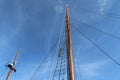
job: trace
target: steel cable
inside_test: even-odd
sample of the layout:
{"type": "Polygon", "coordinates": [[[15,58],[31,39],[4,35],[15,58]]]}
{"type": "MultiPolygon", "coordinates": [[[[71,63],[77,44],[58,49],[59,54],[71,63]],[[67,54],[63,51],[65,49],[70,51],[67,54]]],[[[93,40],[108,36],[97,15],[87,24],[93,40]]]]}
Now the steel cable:
{"type": "Polygon", "coordinates": [[[103,31],[91,26],[90,25],[85,23],[80,23],[86,27],[94,30],[102,33],[112,37],[120,40],[120,37],[118,37],[114,35],[107,32],[103,31]]]}
{"type": "Polygon", "coordinates": [[[53,46],[50,51],[42,61],[41,63],[33,74],[31,78],[30,79],[30,80],[34,80],[34,77],[41,67],[43,63],[47,60],[50,55],[52,51],[56,46],[58,42],[59,39],[58,39],[53,46]]]}
{"type": "Polygon", "coordinates": [[[109,36],[117,39],[120,40],[120,37],[119,37],[108,32],[106,32],[104,31],[91,26],[91,25],[88,24],[84,22],[80,22],[77,20],[75,21],[79,22],[81,25],[85,25],[83,26],[79,26],[82,27],[86,27],[93,30],[97,31],[109,36]]]}
{"type": "Polygon", "coordinates": [[[83,36],[90,42],[97,48],[105,55],[116,64],[119,66],[120,66],[120,63],[117,61],[111,56],[106,52],[99,46],[88,37],[78,29],[72,26],[73,28],[83,36]]]}

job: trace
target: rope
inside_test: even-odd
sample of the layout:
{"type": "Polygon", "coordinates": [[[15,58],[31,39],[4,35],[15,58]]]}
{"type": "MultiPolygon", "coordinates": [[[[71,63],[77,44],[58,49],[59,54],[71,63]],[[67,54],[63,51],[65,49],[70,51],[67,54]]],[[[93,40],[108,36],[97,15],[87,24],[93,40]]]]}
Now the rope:
{"type": "MultiPolygon", "coordinates": [[[[44,62],[45,62],[50,55],[51,52],[43,59],[42,63],[41,63],[33,74],[31,78],[30,79],[30,80],[34,80],[34,76],[38,73],[39,73],[40,70],[39,70],[44,62]]],[[[56,41],[55,46],[59,45],[60,43],[60,38],[62,31],[63,28],[61,28],[61,29],[58,40],[56,41]]],[[[64,20],[66,19],[63,19],[63,23],[62,26],[64,26],[64,20]]],[[[58,51],[58,48],[57,49],[58,51]]],[[[52,50],[52,49],[51,48],[51,50],[52,50]]]]}
{"type": "MultiPolygon", "coordinates": [[[[53,76],[51,80],[54,80],[55,74],[56,73],[57,65],[58,64],[58,59],[60,58],[58,57],[59,53],[57,54],[56,64],[55,65],[56,65],[53,73],[53,76]]],[[[62,45],[63,43],[62,43],[62,40],[64,40],[64,39],[60,39],[59,45],[62,45]]],[[[62,33],[62,31],[61,32],[62,33]]],[[[58,48],[59,49],[59,47],[58,48]]],[[[62,35],[62,34],[61,35],[62,35]]],[[[62,37],[62,36],[61,36],[62,37]]],[[[58,51],[58,50],[57,51],[58,51]]],[[[57,52],[56,52],[57,53],[57,52]]]]}
{"type": "Polygon", "coordinates": [[[120,40],[120,37],[118,37],[114,35],[104,31],[98,29],[89,25],[85,23],[83,23],[81,24],[86,26],[85,27],[89,28],[102,33],[112,37],[120,40]]]}
{"type": "MultiPolygon", "coordinates": [[[[60,47],[58,47],[62,45],[62,42],[60,41],[64,40],[64,37],[63,37],[65,30],[64,32],[65,26],[64,28],[65,24],[65,17],[64,15],[63,20],[62,26],[60,31],[59,36],[58,46],[56,52],[57,55],[56,57],[55,64],[54,65],[57,65],[58,55],[59,53],[57,51],[58,51],[60,47]],[[62,38],[62,39],[61,40],[61,38],[62,38]]],[[[54,78],[56,67],[57,66],[54,66],[54,68],[53,72],[51,74],[50,80],[53,80],[54,78]]]]}
{"type": "Polygon", "coordinates": [[[82,74],[79,64],[77,60],[77,57],[76,60],[74,60],[77,64],[79,72],[80,72],[80,80],[83,80],[82,74]]]}
{"type": "Polygon", "coordinates": [[[16,73],[14,73],[14,75],[12,79],[12,80],[16,80],[16,73]]]}
{"type": "Polygon", "coordinates": [[[84,34],[79,30],[78,29],[74,27],[75,30],[77,31],[89,41],[97,48],[105,55],[110,59],[116,64],[119,66],[120,66],[120,63],[117,61],[111,56],[100,47],[94,42],[90,39],[84,34]]]}
{"type": "Polygon", "coordinates": [[[50,50],[50,51],[43,60],[36,70],[33,74],[30,80],[34,80],[34,76],[39,72],[39,70],[44,62],[47,60],[50,55],[52,51],[56,46],[59,39],[58,39],[50,50]]]}
{"type": "MultiPolygon", "coordinates": [[[[86,27],[93,30],[97,31],[109,36],[114,38],[120,40],[120,37],[117,37],[117,36],[104,31],[91,26],[91,25],[88,24],[84,22],[79,22],[77,19],[76,21],[82,25],[85,25],[83,26],[79,26],[82,27],[86,27]]],[[[72,18],[74,19],[73,16],[72,18]]]]}
{"type": "MultiPolygon", "coordinates": [[[[83,80],[81,70],[78,62],[77,59],[78,55],[75,59],[76,54],[73,55],[74,65],[75,65],[76,62],[77,64],[76,68],[78,66],[78,67],[79,73],[80,71],[80,77],[79,75],[80,79],[81,80],[83,80]]],[[[77,76],[76,73],[75,76],[77,76]]],[[[79,80],[79,78],[77,79],[79,80]]],[[[73,52],[74,54],[74,51],[73,52]]],[[[74,66],[74,67],[75,67],[76,66],[74,66]]],[[[77,70],[77,69],[76,69],[76,70],[77,70]]]]}
{"type": "Polygon", "coordinates": [[[64,80],[65,76],[65,71],[66,67],[65,63],[66,65],[66,50],[64,44],[62,44],[63,48],[62,46],[62,51],[60,56],[58,56],[57,61],[54,72],[53,76],[51,80],[56,80],[56,78],[59,80],[64,80]],[[63,75],[63,76],[62,77],[62,75],[63,75]]]}
{"type": "Polygon", "coordinates": [[[1,80],[2,80],[2,79],[4,76],[6,72],[6,71],[5,69],[0,77],[1,80]]]}

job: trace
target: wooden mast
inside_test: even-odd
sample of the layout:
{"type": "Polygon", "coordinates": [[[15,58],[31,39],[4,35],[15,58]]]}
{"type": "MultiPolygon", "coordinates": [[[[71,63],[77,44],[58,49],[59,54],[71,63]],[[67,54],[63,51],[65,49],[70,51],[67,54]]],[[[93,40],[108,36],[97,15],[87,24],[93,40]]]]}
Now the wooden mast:
{"type": "Polygon", "coordinates": [[[68,10],[68,4],[66,7],[66,35],[67,39],[66,40],[67,44],[67,48],[68,60],[68,68],[69,74],[68,77],[69,75],[69,80],[75,80],[74,73],[74,64],[73,59],[72,48],[72,44],[70,30],[70,22],[68,10]]]}
{"type": "Polygon", "coordinates": [[[18,49],[16,55],[12,64],[8,64],[7,67],[11,68],[10,69],[6,78],[6,80],[10,80],[9,79],[13,71],[16,72],[16,70],[14,66],[16,64],[16,60],[20,52],[20,49],[18,49]]]}

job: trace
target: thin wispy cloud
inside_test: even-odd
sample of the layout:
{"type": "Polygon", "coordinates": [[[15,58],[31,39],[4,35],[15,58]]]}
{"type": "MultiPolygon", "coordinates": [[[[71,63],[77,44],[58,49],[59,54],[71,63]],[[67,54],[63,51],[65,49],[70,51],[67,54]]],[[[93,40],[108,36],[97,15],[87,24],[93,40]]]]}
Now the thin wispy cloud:
{"type": "Polygon", "coordinates": [[[64,11],[63,3],[64,5],[63,0],[58,0],[58,5],[56,5],[55,9],[56,13],[63,13],[64,11]]]}
{"type": "Polygon", "coordinates": [[[58,13],[63,13],[64,9],[61,5],[59,5],[55,7],[55,11],[58,13]]]}
{"type": "Polygon", "coordinates": [[[58,0],[59,3],[62,4],[64,3],[64,0],[58,0]]]}
{"type": "Polygon", "coordinates": [[[105,14],[105,11],[110,8],[113,1],[109,0],[98,0],[98,4],[100,8],[99,10],[100,10],[101,15],[105,14]]]}
{"type": "Polygon", "coordinates": [[[109,0],[98,0],[98,3],[100,7],[100,11],[101,15],[104,14],[104,10],[107,5],[108,1],[109,0]]]}

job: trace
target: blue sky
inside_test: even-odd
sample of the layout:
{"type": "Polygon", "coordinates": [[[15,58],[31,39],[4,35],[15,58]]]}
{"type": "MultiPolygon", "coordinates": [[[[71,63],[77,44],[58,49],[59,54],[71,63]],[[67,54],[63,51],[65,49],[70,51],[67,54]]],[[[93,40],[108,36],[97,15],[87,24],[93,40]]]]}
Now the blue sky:
{"type": "MultiPolygon", "coordinates": [[[[119,18],[120,11],[119,6],[120,8],[120,1],[118,0],[64,0],[10,0],[0,0],[0,78],[2,77],[6,77],[8,70],[5,66],[7,63],[12,62],[13,59],[15,55],[17,49],[20,48],[21,52],[17,60],[17,66],[16,64],[17,72],[12,74],[12,79],[15,78],[15,80],[30,80],[30,78],[44,58],[50,51],[51,48],[57,40],[60,32],[64,26],[65,10],[65,6],[67,2],[69,6],[69,11],[71,23],[71,32],[72,38],[73,52],[75,60],[79,62],[79,65],[81,69],[81,75],[82,73],[83,80],[119,80],[120,78],[119,73],[120,75],[120,66],[117,65],[106,56],[90,42],[84,37],[81,34],[74,30],[72,26],[76,27],[85,34],[93,41],[112,56],[114,59],[120,63],[120,40],[109,36],[97,31],[91,29],[81,24],[84,23],[88,24],[91,26],[98,29],[109,33],[114,35],[118,37],[120,37],[120,16],[119,18]],[[116,16],[112,16],[109,14],[117,14],[116,16]]],[[[56,50],[54,50],[52,54],[45,63],[42,67],[42,71],[39,73],[41,78],[42,76],[43,78],[38,80],[48,80],[48,77],[50,77],[49,72],[54,69],[50,66],[55,62],[52,58],[57,55],[55,54],[56,50]]],[[[80,71],[76,70],[77,76],[79,75],[80,71]]],[[[80,80],[79,78],[76,79],[80,80]]]]}

